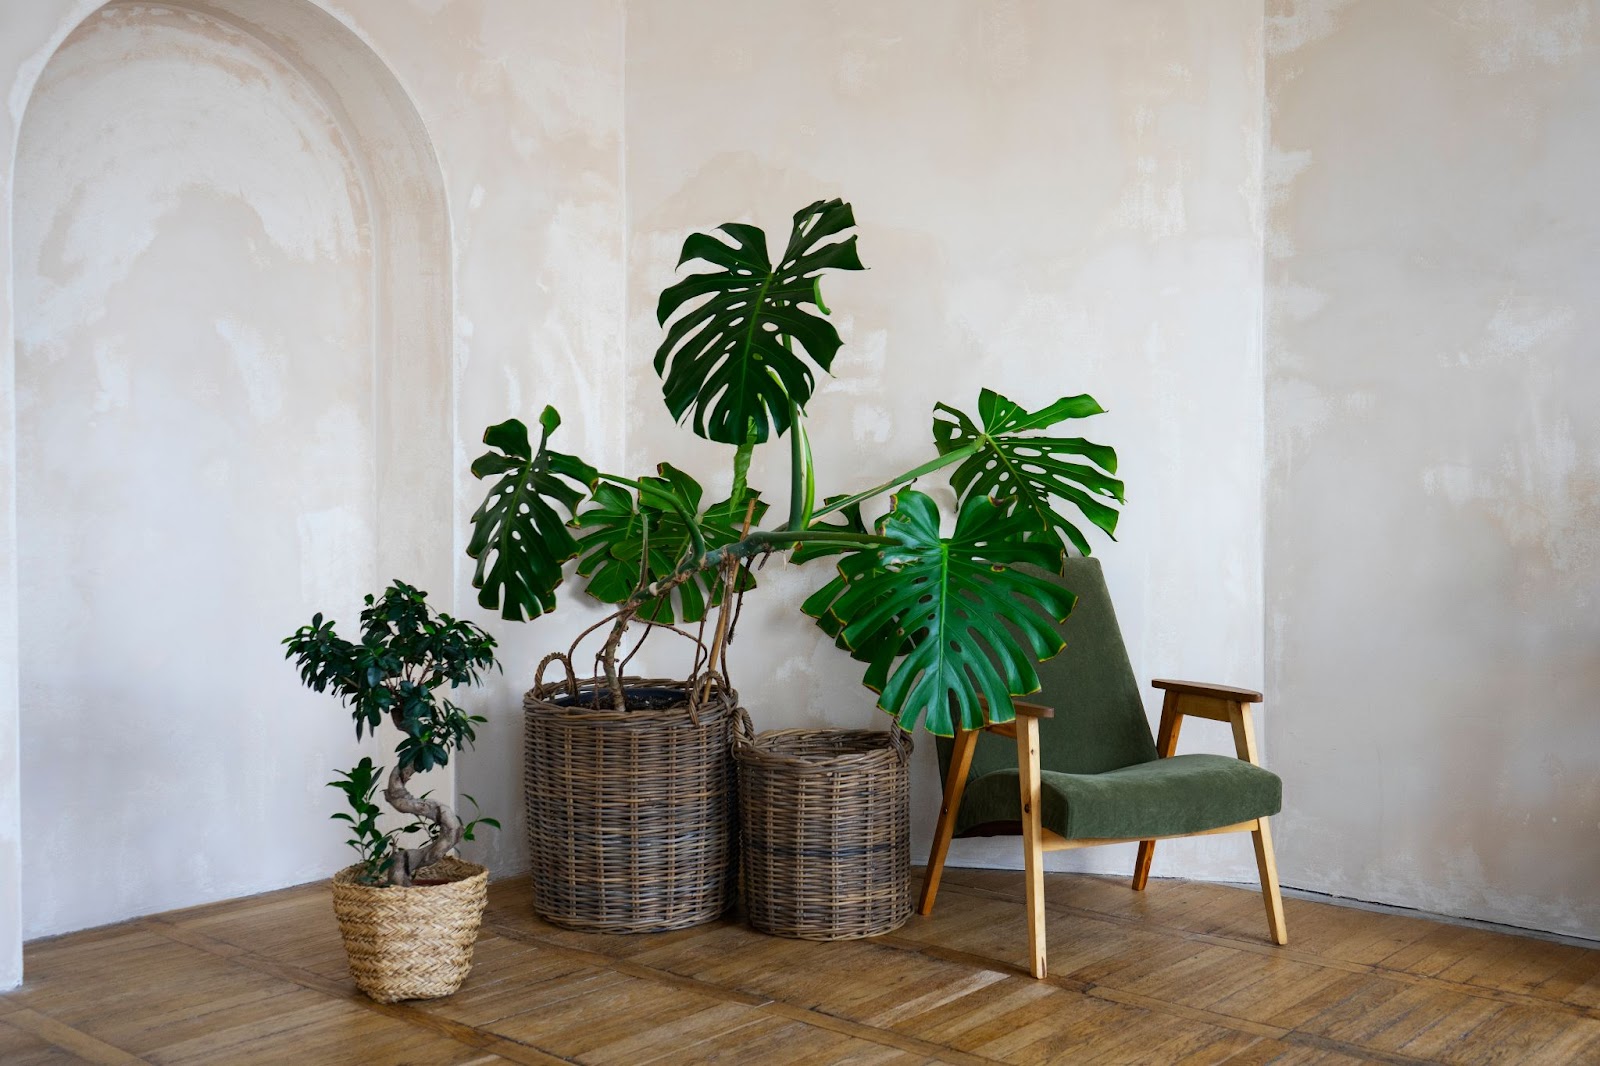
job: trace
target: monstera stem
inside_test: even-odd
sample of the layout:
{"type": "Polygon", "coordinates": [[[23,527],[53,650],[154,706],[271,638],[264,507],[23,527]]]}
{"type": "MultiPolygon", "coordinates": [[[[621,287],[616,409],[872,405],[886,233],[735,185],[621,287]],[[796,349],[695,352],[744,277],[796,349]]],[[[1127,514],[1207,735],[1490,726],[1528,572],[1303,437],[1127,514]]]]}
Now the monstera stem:
{"type": "Polygon", "coordinates": [[[626,704],[620,676],[616,666],[616,655],[629,624],[643,605],[664,595],[703,572],[717,570],[729,560],[742,561],[763,553],[804,543],[859,549],[883,546],[893,542],[889,538],[879,535],[829,530],[780,531],[755,531],[738,540],[712,550],[697,554],[668,575],[640,587],[624,602],[616,613],[610,633],[600,655],[601,662],[614,710],[626,711],[626,704]]]}
{"type": "Polygon", "coordinates": [[[973,443],[956,448],[872,488],[845,498],[841,498],[815,510],[812,518],[819,518],[873,498],[947,466],[963,461],[978,452],[980,445],[973,443]]]}
{"type": "Polygon", "coordinates": [[[462,839],[463,829],[459,818],[451,808],[431,799],[416,797],[409,792],[407,784],[413,772],[396,766],[390,775],[384,794],[386,800],[395,810],[433,823],[438,828],[427,845],[411,848],[397,848],[388,876],[389,884],[396,886],[411,886],[418,871],[443,859],[462,839]]]}

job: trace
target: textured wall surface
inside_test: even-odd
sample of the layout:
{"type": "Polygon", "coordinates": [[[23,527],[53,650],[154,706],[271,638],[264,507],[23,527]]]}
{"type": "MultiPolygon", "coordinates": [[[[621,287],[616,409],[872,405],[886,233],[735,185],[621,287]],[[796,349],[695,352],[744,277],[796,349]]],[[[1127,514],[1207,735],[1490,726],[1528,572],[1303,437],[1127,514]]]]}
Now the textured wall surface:
{"type": "MultiPolygon", "coordinates": [[[[424,583],[439,606],[478,616],[459,548],[481,488],[465,474],[483,426],[549,401],[567,412],[569,443],[614,466],[621,459],[622,409],[606,392],[619,378],[622,327],[621,6],[607,3],[216,0],[200,5],[245,37],[238,54],[203,45],[129,90],[147,95],[186,85],[218,90],[168,124],[127,122],[95,95],[33,90],[67,35],[100,5],[91,0],[0,3],[0,77],[10,105],[0,117],[0,237],[13,223],[12,146],[26,110],[59,105],[79,136],[40,135],[34,163],[110,129],[102,174],[78,174],[14,207],[41,244],[44,216],[94,255],[71,265],[102,280],[112,309],[149,296],[148,319],[168,312],[184,343],[159,348],[147,334],[108,375],[69,309],[27,307],[24,385],[49,379],[60,395],[26,415],[24,469],[70,477],[57,441],[91,418],[122,420],[124,452],[103,446],[98,459],[147,468],[177,494],[171,519],[247,524],[251,504],[304,511],[302,496],[336,497],[358,520],[313,533],[316,542],[350,547],[294,560],[303,530],[291,522],[288,545],[272,539],[272,586],[238,641],[202,625],[201,652],[236,651],[270,672],[237,721],[211,700],[204,722],[169,717],[160,736],[119,736],[102,722],[27,771],[60,801],[76,776],[116,758],[119,744],[138,746],[112,826],[137,815],[137,802],[176,794],[238,801],[228,810],[188,812],[189,866],[162,885],[121,895],[102,909],[65,904],[35,869],[52,833],[70,839],[93,819],[30,794],[29,864],[19,863],[15,625],[12,267],[26,286],[50,280],[7,238],[0,298],[0,607],[0,988],[19,977],[23,897],[31,932],[68,927],[195,901],[320,876],[345,859],[325,780],[353,754],[348,717],[333,701],[298,693],[275,639],[315,608],[353,614],[356,594],[395,575],[424,583]],[[304,457],[257,423],[316,424],[316,412],[352,396],[356,427],[323,455],[338,481],[322,485],[280,476],[269,491],[208,461],[230,449],[281,475],[304,457]],[[285,337],[259,345],[217,331],[219,291],[279,259],[262,299],[322,269],[293,311],[246,324],[285,337]],[[212,229],[185,207],[195,161],[247,135],[233,212],[212,229]],[[149,290],[119,281],[117,254],[141,241],[140,211],[160,220],[152,248],[183,232],[195,243],[169,265],[187,289],[149,290]],[[368,210],[348,231],[356,259],[327,275],[332,249],[303,238],[364,193],[368,210]],[[93,214],[63,203],[76,184],[151,190],[93,214]],[[332,151],[364,170],[357,190],[335,169],[316,181],[281,173],[332,151]],[[248,118],[182,149],[162,132],[219,119],[229,100],[248,118]],[[182,418],[233,422],[243,441],[184,438],[182,418]],[[253,832],[273,805],[289,805],[293,827],[253,832]],[[276,774],[272,788],[249,784],[248,760],[261,759],[276,774]],[[414,130],[382,130],[385,111],[413,109],[414,130]],[[320,390],[347,360],[365,380],[320,390]],[[343,335],[315,316],[317,307],[349,312],[343,335]],[[277,145],[276,130],[299,120],[305,144],[277,145]],[[172,402],[115,408],[136,389],[172,402]],[[288,226],[247,241],[252,226],[270,231],[275,209],[288,226]],[[368,243],[380,246],[371,271],[358,267],[368,243]],[[221,823],[241,833],[236,841],[214,839],[221,823]],[[412,225],[381,227],[385,213],[412,225]]],[[[459,761],[455,783],[507,822],[506,833],[472,848],[501,871],[521,866],[519,701],[536,657],[586,619],[581,607],[556,620],[525,627],[499,625],[507,672],[468,703],[491,718],[478,749],[459,761]]],[[[164,537],[140,512],[125,513],[122,537],[63,519],[75,505],[37,476],[20,539],[69,566],[51,529],[122,546],[164,537]]],[[[112,659],[167,677],[171,664],[137,654],[160,640],[138,632],[141,605],[117,601],[95,619],[112,659]]],[[[141,724],[195,700],[186,679],[154,691],[146,684],[127,715],[141,724]]],[[[31,698],[21,714],[31,735],[58,723],[31,698]]],[[[170,6],[125,4],[121,15],[138,23],[167,17],[170,6]]],[[[90,896],[106,858],[92,855],[75,873],[90,896]]],[[[82,646],[39,645],[55,659],[81,660],[82,646]]],[[[151,58],[136,47],[121,61],[128,76],[151,58]]],[[[62,614],[36,581],[28,602],[62,614]]]]}
{"type": "MultiPolygon", "coordinates": [[[[732,220],[759,223],[781,250],[792,212],[815,199],[841,196],[855,205],[866,272],[834,277],[826,294],[846,344],[810,407],[820,486],[831,492],[860,490],[931,457],[930,412],[936,400],[971,409],[982,384],[1036,407],[1062,394],[1093,393],[1111,413],[1081,424],[1085,436],[1117,446],[1130,498],[1116,544],[1099,542],[1136,671],[1253,685],[1261,682],[1260,479],[1261,460],[1259,155],[1261,142],[1261,10],[1254,2],[752,4],[630,4],[627,34],[627,190],[629,225],[629,464],[638,471],[666,458],[726,488],[727,451],[672,425],[649,361],[660,334],[652,313],[687,232],[732,220]]],[[[882,724],[855,664],[831,646],[796,607],[828,574],[821,562],[803,570],[769,564],[747,606],[733,653],[734,678],[760,727],[882,724]]],[[[1163,846],[1156,872],[1245,877],[1253,867],[1246,839],[1215,838],[1163,846]]],[[[938,803],[931,742],[916,753],[916,848],[924,847],[938,803]]],[[[751,482],[786,507],[787,443],[758,453],[751,482]]],[[[1020,863],[1017,841],[959,841],[955,862],[1020,863]]],[[[1131,851],[1100,849],[1098,854],[1051,860],[1131,869],[1131,851]]],[[[1226,730],[1188,729],[1184,743],[1227,751],[1226,730]]],[[[658,639],[656,669],[681,670],[658,639]]]]}
{"type": "Polygon", "coordinates": [[[294,70],[252,38],[207,17],[112,8],[88,20],[56,54],[36,89],[18,148],[16,232],[18,487],[24,824],[49,829],[25,836],[26,935],[42,935],[314,877],[341,857],[320,811],[301,802],[328,778],[328,765],[354,763],[351,731],[286,668],[275,645],[317,603],[348,618],[374,579],[377,533],[373,409],[374,260],[359,169],[335,122],[294,70]],[[82,871],[100,866],[116,875],[87,881],[82,871]]]}
{"type": "Polygon", "coordinates": [[[1286,880],[1319,890],[1594,937],[1600,930],[1600,447],[1597,289],[1600,285],[1600,8],[1590,1],[1273,3],[1268,4],[1270,114],[1267,375],[1269,458],[1267,558],[1269,685],[1279,709],[1266,711],[1273,762],[1290,784],[1279,839],[1286,880]]]}
{"type": "Polygon", "coordinates": [[[566,419],[558,438],[563,447],[610,468],[621,463],[624,431],[623,392],[622,7],[620,0],[410,0],[362,0],[330,6],[369,40],[414,101],[440,162],[449,208],[454,280],[454,415],[456,498],[450,559],[456,570],[453,595],[459,612],[488,626],[503,643],[498,656],[504,668],[470,701],[491,720],[479,730],[479,743],[456,765],[457,785],[501,820],[505,829],[464,850],[500,874],[526,869],[523,814],[521,701],[539,659],[554,647],[563,647],[599,614],[569,586],[561,613],[526,624],[506,623],[476,607],[471,561],[464,554],[471,518],[485,487],[467,472],[486,426],[515,416],[532,425],[545,403],[556,405],[566,419]]]}

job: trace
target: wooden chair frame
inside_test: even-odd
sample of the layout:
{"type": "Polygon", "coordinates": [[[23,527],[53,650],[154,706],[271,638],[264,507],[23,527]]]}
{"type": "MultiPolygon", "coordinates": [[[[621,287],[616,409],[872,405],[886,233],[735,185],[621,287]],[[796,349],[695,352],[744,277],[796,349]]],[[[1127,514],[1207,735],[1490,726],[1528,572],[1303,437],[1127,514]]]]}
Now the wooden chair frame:
{"type": "MultiPolygon", "coordinates": [[[[957,730],[944,786],[943,800],[918,905],[918,914],[931,915],[980,731],[1014,738],[1017,743],[1031,976],[1042,979],[1047,974],[1044,911],[1043,858],[1044,852],[1137,841],[1139,845],[1131,886],[1137,891],[1146,888],[1156,839],[1244,832],[1251,832],[1271,938],[1278,946],[1288,943],[1270,830],[1266,817],[1188,834],[1142,839],[1066,839],[1040,825],[1041,794],[1039,720],[1055,716],[1052,708],[1014,700],[1015,722],[984,725],[983,730],[957,730]]],[[[1160,679],[1152,684],[1165,692],[1157,745],[1160,759],[1174,755],[1184,716],[1215,720],[1231,726],[1239,759],[1259,766],[1251,706],[1262,701],[1261,693],[1243,689],[1160,679]]]]}

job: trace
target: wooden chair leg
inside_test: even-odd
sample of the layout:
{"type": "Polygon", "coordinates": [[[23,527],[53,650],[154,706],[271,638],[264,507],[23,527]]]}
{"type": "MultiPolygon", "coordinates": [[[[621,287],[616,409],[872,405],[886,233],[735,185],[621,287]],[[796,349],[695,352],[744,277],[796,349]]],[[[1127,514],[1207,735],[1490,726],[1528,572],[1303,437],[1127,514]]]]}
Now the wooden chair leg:
{"type": "Polygon", "coordinates": [[[1155,844],[1155,839],[1139,841],[1135,868],[1132,881],[1132,888],[1136,891],[1144,891],[1148,881],[1155,844]]]}
{"type": "Polygon", "coordinates": [[[1262,892],[1267,914],[1270,937],[1276,945],[1285,945],[1288,941],[1272,841],[1267,818],[1258,819],[1258,828],[1252,832],[1262,892]]]}
{"type": "Polygon", "coordinates": [[[923,917],[931,914],[938,889],[976,745],[980,730],[961,730],[958,726],[954,738],[954,744],[944,787],[942,804],[928,860],[917,910],[923,917]]]}
{"type": "MultiPolygon", "coordinates": [[[[1164,696],[1162,713],[1157,738],[1157,752],[1159,758],[1168,758],[1175,754],[1183,716],[1177,712],[1181,695],[1169,690],[1164,696]]],[[[1142,840],[1139,844],[1132,884],[1134,891],[1144,891],[1148,881],[1155,844],[1155,840],[1142,840]]]]}
{"type": "MultiPolygon", "coordinates": [[[[1287,945],[1287,934],[1276,867],[1274,850],[1267,817],[1258,819],[1258,827],[1252,834],[1263,898],[1267,914],[1270,937],[1275,944],[1287,945]]],[[[1254,765],[1260,765],[1253,727],[1253,716],[1249,703],[1234,702],[1229,705],[1229,718],[1235,738],[1237,757],[1254,765]]]]}
{"type": "Polygon", "coordinates": [[[1042,979],[1047,974],[1043,875],[1044,859],[1041,819],[1041,793],[1038,730],[1037,720],[1018,716],[1016,725],[1026,888],[1026,902],[1029,936],[1029,968],[1033,978],[1042,979]]]}

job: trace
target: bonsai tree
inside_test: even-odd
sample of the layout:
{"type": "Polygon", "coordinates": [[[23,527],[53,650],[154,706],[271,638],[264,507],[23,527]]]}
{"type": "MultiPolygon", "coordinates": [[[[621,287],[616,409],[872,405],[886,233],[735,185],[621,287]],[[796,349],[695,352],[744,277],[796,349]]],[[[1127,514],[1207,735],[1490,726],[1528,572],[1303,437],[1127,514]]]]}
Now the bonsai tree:
{"type": "MultiPolygon", "coordinates": [[[[845,652],[864,664],[863,681],[908,731],[920,720],[935,734],[982,723],[981,695],[994,722],[1014,718],[1011,700],[1040,688],[1034,665],[1064,646],[1058,629],[1075,597],[1018,564],[1061,570],[1065,550],[1091,551],[1080,521],[1112,535],[1123,495],[1114,449],[1057,430],[1064,423],[1103,411],[1089,395],[1065,396],[1033,411],[987,388],[979,394],[975,417],[944,403],[933,404],[930,459],[863,491],[819,498],[805,418],[819,372],[828,372],[841,345],[820,290],[824,273],[861,270],[851,206],[836,199],[814,203],[795,213],[789,241],[775,266],[762,230],[739,222],[687,237],[679,262],[709,265],[663,291],[656,312],[665,334],[653,358],[668,409],[699,436],[731,447],[731,494],[708,504],[701,484],[665,462],[651,476],[632,478],[606,473],[550,446],[561,419],[553,407],[543,410],[537,445],[515,418],[488,428],[472,474],[492,481],[469,540],[480,604],[516,621],[554,610],[566,563],[573,559],[590,595],[618,607],[598,662],[615,709],[626,709],[617,656],[629,624],[695,624],[756,585],[751,562],[780,551],[796,562],[838,556],[836,571],[802,606],[845,652]],[[753,450],[786,435],[791,460],[787,516],[763,527],[770,506],[746,481],[753,450]],[[958,497],[952,533],[942,536],[939,507],[912,483],[945,471],[958,497]]],[[[724,608],[708,656],[698,652],[694,669],[722,670],[724,608]]]]}
{"type": "Polygon", "coordinates": [[[397,579],[377,598],[366,595],[359,644],[343,639],[320,613],[284,641],[305,685],[319,693],[331,690],[352,712],[358,740],[388,718],[401,733],[383,794],[391,808],[418,820],[387,832],[378,827],[380,808],[372,801],[384,772],[368,757],[329,785],[344,792],[353,811],[332,815],[352,825],[350,844],[362,858],[364,883],[412,886],[418,871],[441,860],[464,839],[472,840],[478,823],[500,827],[496,819],[480,817],[464,824],[453,808],[426,795],[414,796],[406,786],[415,773],[447,765],[452,752],[475,741],[474,727],[486,719],[460,709],[445,693],[461,685],[477,683],[484,672],[495,666],[495,639],[473,623],[434,612],[426,602],[426,593],[397,579]],[[399,842],[406,834],[426,832],[427,842],[408,847],[399,842]]]}

